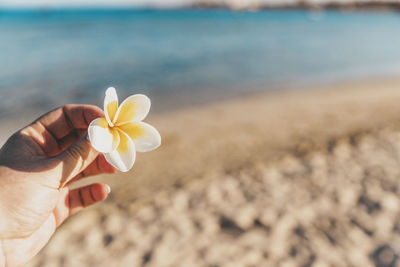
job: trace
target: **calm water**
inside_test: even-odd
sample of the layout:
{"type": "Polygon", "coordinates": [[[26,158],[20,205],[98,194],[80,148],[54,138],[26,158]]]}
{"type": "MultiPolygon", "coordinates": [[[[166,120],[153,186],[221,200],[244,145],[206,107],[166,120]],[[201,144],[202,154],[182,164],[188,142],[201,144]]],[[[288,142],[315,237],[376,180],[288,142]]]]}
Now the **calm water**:
{"type": "Polygon", "coordinates": [[[167,11],[147,10],[70,10],[46,12],[2,10],[0,16],[0,118],[12,114],[28,112],[34,108],[45,110],[51,107],[72,102],[101,104],[105,88],[114,84],[122,98],[134,92],[144,92],[153,98],[156,107],[178,107],[187,104],[207,101],[215,97],[232,96],[254,90],[272,90],[283,86],[317,82],[330,82],[336,80],[400,74],[400,13],[366,13],[344,14],[337,12],[311,13],[307,11],[289,11],[235,12],[216,10],[201,11],[197,10],[171,10],[167,11]]]}

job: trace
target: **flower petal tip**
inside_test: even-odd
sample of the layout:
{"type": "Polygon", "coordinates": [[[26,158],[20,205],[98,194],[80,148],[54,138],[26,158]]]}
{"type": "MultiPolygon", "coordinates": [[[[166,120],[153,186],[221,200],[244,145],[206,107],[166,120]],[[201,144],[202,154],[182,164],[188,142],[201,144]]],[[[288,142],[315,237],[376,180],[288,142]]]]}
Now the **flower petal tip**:
{"type": "Polygon", "coordinates": [[[105,95],[112,95],[116,94],[116,89],[113,87],[108,87],[105,93],[105,95]]]}

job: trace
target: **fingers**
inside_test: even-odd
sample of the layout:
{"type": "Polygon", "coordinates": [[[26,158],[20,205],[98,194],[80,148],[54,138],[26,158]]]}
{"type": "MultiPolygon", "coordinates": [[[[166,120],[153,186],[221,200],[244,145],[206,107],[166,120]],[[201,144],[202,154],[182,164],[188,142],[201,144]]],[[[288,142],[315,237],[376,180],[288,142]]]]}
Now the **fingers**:
{"type": "Polygon", "coordinates": [[[61,139],[73,130],[76,129],[86,129],[92,120],[104,116],[103,111],[99,108],[95,106],[89,105],[66,105],[55,110],[45,115],[38,120],[56,139],[61,139]]]}
{"type": "Polygon", "coordinates": [[[68,186],[77,181],[83,178],[84,178],[105,173],[116,173],[117,171],[116,169],[107,162],[103,154],[99,154],[95,160],[83,171],[71,179],[66,185],[68,186]]]}
{"type": "Polygon", "coordinates": [[[89,141],[86,137],[81,137],[80,139],[61,153],[55,157],[51,159],[54,163],[55,167],[52,171],[53,173],[53,177],[57,177],[59,180],[59,188],[61,188],[66,184],[73,178],[85,170],[96,159],[99,154],[96,150],[93,149],[89,141]]]}
{"type": "Polygon", "coordinates": [[[103,117],[104,115],[103,111],[98,107],[90,105],[68,105],[56,109],[44,115],[30,125],[21,131],[33,138],[39,145],[47,156],[53,156],[60,152],[70,144],[75,142],[79,137],[83,130],[86,130],[91,121],[99,117],[103,117]]]}
{"type": "Polygon", "coordinates": [[[110,187],[105,184],[96,183],[98,184],[94,184],[76,189],[70,191],[69,196],[69,210],[71,215],[79,211],[84,208],[94,204],[100,201],[105,200],[110,192],[110,187]]]}
{"type": "Polygon", "coordinates": [[[110,192],[110,188],[107,184],[96,183],[69,191],[67,187],[61,189],[61,195],[57,205],[53,213],[56,223],[57,228],[65,219],[81,210],[86,207],[90,206],[106,199],[110,192]]]}
{"type": "Polygon", "coordinates": [[[91,165],[98,155],[98,152],[93,149],[88,140],[84,136],[91,121],[104,115],[103,111],[98,107],[89,105],[68,105],[49,112],[21,131],[35,141],[43,151],[43,156],[49,156],[49,166],[52,166],[53,177],[57,177],[58,187],[61,188],[73,178],[80,178],[105,172],[113,172],[108,164],[104,163],[105,161],[91,165]],[[88,170],[85,169],[90,166],[88,170]]]}
{"type": "Polygon", "coordinates": [[[60,153],[69,147],[74,143],[81,137],[87,134],[87,130],[83,130],[78,129],[80,130],[74,130],[64,137],[58,140],[57,141],[58,148],[54,155],[47,155],[49,156],[53,156],[58,154],[59,153],[60,153]]]}

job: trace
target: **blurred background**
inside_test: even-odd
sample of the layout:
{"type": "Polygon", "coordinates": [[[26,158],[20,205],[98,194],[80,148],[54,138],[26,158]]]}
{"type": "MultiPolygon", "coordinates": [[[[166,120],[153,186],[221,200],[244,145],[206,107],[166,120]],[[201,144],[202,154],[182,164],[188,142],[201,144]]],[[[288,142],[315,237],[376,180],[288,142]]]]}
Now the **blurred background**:
{"type": "Polygon", "coordinates": [[[399,198],[400,158],[400,34],[399,1],[340,0],[336,1],[252,0],[201,1],[189,0],[50,1],[0,0],[0,139],[1,145],[14,132],[50,109],[69,103],[86,103],[102,106],[105,88],[115,86],[121,100],[132,94],[143,93],[152,98],[152,111],[147,121],[160,130],[164,143],[157,151],[139,155],[133,170],[127,173],[91,179],[85,183],[101,180],[112,184],[112,193],[108,200],[73,217],[64,224],[46,247],[28,266],[397,266],[400,249],[400,202],[399,198]]]}

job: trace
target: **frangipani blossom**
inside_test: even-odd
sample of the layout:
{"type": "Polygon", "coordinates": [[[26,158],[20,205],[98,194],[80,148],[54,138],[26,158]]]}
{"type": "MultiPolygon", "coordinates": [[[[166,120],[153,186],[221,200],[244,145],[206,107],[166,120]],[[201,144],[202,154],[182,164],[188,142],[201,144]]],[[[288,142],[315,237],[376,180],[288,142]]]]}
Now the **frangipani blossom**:
{"type": "Polygon", "coordinates": [[[150,100],[147,96],[140,94],[130,96],[124,100],[120,106],[118,106],[118,99],[115,88],[111,87],[106,90],[104,104],[104,108],[105,118],[97,118],[90,123],[88,130],[89,139],[94,149],[100,152],[104,153],[106,160],[117,169],[123,172],[129,171],[132,167],[135,161],[136,155],[136,151],[141,152],[145,152],[153,150],[160,146],[161,142],[161,137],[157,130],[152,126],[141,121],[147,116],[150,109],[151,104],[150,100]]]}

